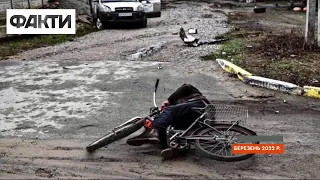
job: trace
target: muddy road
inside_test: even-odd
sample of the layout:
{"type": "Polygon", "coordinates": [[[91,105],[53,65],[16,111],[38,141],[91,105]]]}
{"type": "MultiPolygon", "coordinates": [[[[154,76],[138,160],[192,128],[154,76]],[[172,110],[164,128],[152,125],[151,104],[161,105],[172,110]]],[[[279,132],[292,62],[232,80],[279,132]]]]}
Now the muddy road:
{"type": "Polygon", "coordinates": [[[227,17],[210,9],[207,4],[182,2],[184,3],[173,3],[170,8],[164,10],[161,18],[151,19],[147,29],[109,29],[90,34],[74,41],[51,47],[41,48],[25,52],[0,63],[0,123],[0,178],[8,179],[17,178],[61,178],[74,179],[82,178],[165,179],[194,178],[198,179],[247,178],[315,178],[320,177],[319,149],[320,101],[285,95],[280,93],[247,86],[223,72],[216,62],[208,61],[201,61],[199,57],[217,49],[219,45],[185,47],[177,34],[181,26],[186,29],[197,27],[200,38],[212,38],[229,30],[226,25],[227,17]],[[234,163],[224,163],[198,156],[193,150],[173,160],[162,162],[159,148],[151,146],[131,147],[125,144],[125,139],[101,149],[91,156],[86,153],[84,147],[97,138],[105,134],[108,130],[134,116],[144,116],[152,105],[152,92],[156,78],[161,78],[157,100],[158,104],[183,83],[191,83],[200,89],[209,99],[226,103],[242,104],[249,107],[248,127],[263,135],[284,135],[285,153],[282,155],[258,155],[246,161],[234,163]],[[128,59],[139,50],[156,45],[162,48],[141,59],[128,59]]]}

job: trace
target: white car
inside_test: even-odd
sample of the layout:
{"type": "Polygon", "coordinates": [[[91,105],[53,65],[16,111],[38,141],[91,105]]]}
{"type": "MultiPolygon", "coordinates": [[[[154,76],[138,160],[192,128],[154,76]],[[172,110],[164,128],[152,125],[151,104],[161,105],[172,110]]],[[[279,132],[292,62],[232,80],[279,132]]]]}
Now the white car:
{"type": "Polygon", "coordinates": [[[101,29],[105,28],[107,24],[115,22],[129,22],[138,23],[139,26],[143,28],[147,27],[147,18],[150,17],[150,18],[157,17],[161,17],[161,0],[150,0],[146,1],[138,0],[90,0],[91,10],[93,16],[93,20],[97,29],[101,29]]]}
{"type": "Polygon", "coordinates": [[[141,1],[144,6],[144,10],[148,18],[156,18],[161,17],[161,0],[146,0],[148,1],[143,0],[141,1]]]}

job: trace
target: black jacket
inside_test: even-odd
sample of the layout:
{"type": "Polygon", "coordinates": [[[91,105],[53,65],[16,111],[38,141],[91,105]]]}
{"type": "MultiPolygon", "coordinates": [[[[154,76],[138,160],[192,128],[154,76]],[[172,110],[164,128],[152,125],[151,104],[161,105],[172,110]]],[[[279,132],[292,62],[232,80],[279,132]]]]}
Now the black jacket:
{"type": "Polygon", "coordinates": [[[209,102],[206,98],[206,97],[202,95],[202,94],[198,89],[193,86],[189,84],[184,84],[180,87],[172,94],[170,96],[168,99],[171,105],[179,104],[184,102],[190,99],[195,98],[200,98],[208,102],[206,103],[210,103],[209,102]]]}

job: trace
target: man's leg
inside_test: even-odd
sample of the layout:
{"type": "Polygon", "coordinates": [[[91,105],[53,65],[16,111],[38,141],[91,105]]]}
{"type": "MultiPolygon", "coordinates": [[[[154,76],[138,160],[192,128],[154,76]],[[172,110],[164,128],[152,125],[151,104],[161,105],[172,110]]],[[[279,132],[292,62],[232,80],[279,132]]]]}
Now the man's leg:
{"type": "Polygon", "coordinates": [[[175,123],[175,119],[180,117],[189,110],[192,106],[190,103],[188,104],[180,104],[167,107],[164,111],[154,118],[153,123],[152,121],[151,127],[146,127],[145,125],[145,131],[141,134],[135,137],[127,139],[127,144],[134,146],[139,146],[145,144],[156,144],[160,142],[158,130],[161,129],[165,129],[170,125],[174,125],[175,123]]]}
{"type": "Polygon", "coordinates": [[[158,130],[161,128],[164,129],[169,126],[173,118],[172,110],[170,108],[166,108],[165,110],[156,117],[155,118],[156,121],[159,122],[156,126],[152,122],[151,126],[145,126],[145,131],[141,134],[135,137],[127,139],[127,144],[134,146],[139,146],[145,144],[156,144],[160,143],[159,134],[158,130]]]}
{"type": "Polygon", "coordinates": [[[193,111],[191,111],[191,108],[196,107],[204,107],[203,103],[199,101],[194,101],[196,102],[192,102],[184,103],[167,107],[158,117],[156,117],[152,123],[153,128],[162,128],[166,129],[171,124],[174,128],[179,129],[187,128],[198,116],[198,114],[193,111]]]}
{"type": "MultiPolygon", "coordinates": [[[[200,115],[192,111],[191,110],[192,107],[203,107],[204,105],[203,103],[198,101],[199,102],[186,103],[170,106],[166,108],[163,112],[156,117],[152,123],[152,125],[150,128],[146,128],[146,131],[140,135],[129,139],[128,138],[127,142],[129,145],[138,146],[145,144],[155,144],[160,142],[158,133],[158,129],[165,129],[170,125],[171,125],[176,129],[184,129],[191,125],[194,120],[198,117],[200,116],[200,115]]],[[[166,148],[168,149],[163,150],[161,154],[166,159],[175,154],[174,150],[170,148],[166,148]]]]}
{"type": "MultiPolygon", "coordinates": [[[[161,119],[154,119],[156,120],[152,123],[157,127],[165,128],[169,125],[171,125],[176,129],[178,129],[183,130],[188,128],[200,115],[200,114],[196,112],[191,110],[192,107],[204,107],[204,104],[201,102],[195,102],[191,103],[185,103],[170,107],[168,113],[170,113],[173,118],[161,119]]],[[[165,159],[169,159],[180,154],[183,150],[172,148],[167,148],[161,151],[161,156],[165,159]]]]}
{"type": "Polygon", "coordinates": [[[188,128],[200,115],[200,114],[192,110],[192,108],[197,107],[201,107],[201,108],[205,106],[202,101],[196,101],[192,102],[189,102],[176,105],[172,106],[169,107],[167,113],[171,115],[166,116],[170,118],[158,118],[153,121],[153,126],[155,127],[166,128],[170,125],[171,125],[176,129],[183,130],[188,128]]]}

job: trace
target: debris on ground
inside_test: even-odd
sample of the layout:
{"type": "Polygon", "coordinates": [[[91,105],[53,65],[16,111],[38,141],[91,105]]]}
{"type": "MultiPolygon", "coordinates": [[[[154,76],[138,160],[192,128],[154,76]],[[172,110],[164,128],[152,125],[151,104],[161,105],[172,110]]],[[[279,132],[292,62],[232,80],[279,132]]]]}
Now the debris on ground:
{"type": "Polygon", "coordinates": [[[264,7],[255,7],[254,9],[254,13],[265,13],[266,12],[266,8],[264,7]]]}
{"type": "Polygon", "coordinates": [[[268,9],[268,13],[255,14],[247,10],[238,10],[228,13],[229,25],[235,26],[232,30],[225,34],[220,36],[222,38],[227,36],[230,40],[222,44],[221,49],[209,55],[203,57],[204,60],[215,60],[219,58],[230,61],[236,65],[247,70],[257,76],[265,77],[299,85],[300,87],[309,86],[319,87],[320,83],[312,80],[315,79],[320,79],[318,61],[320,57],[320,48],[305,46],[304,40],[305,40],[304,34],[305,22],[304,14],[296,13],[291,9],[300,5],[296,5],[289,9],[280,7],[268,9]]]}
{"type": "Polygon", "coordinates": [[[273,98],[276,96],[274,95],[270,95],[266,94],[268,95],[264,94],[260,94],[262,95],[251,95],[247,97],[258,99],[264,99],[273,98]]]}
{"type": "Polygon", "coordinates": [[[188,31],[189,34],[198,34],[198,33],[197,29],[193,28],[189,28],[188,31]]]}
{"type": "Polygon", "coordinates": [[[303,89],[303,96],[311,97],[316,98],[320,98],[320,87],[304,86],[303,89]]]}
{"type": "MultiPolygon", "coordinates": [[[[199,39],[185,33],[185,31],[181,26],[180,30],[179,35],[182,41],[189,46],[196,47],[197,47],[204,44],[215,44],[220,43],[224,41],[228,40],[228,38],[222,39],[209,39],[207,40],[203,39],[199,39]]],[[[190,31],[195,33],[192,34],[196,34],[197,32],[198,31],[194,29],[190,31]]]]}
{"type": "Polygon", "coordinates": [[[164,44],[167,42],[158,42],[158,43],[145,48],[140,49],[139,51],[135,53],[128,56],[127,59],[128,60],[139,60],[145,57],[146,57],[150,56],[164,48],[164,44]]]}
{"type": "Polygon", "coordinates": [[[61,8],[60,4],[60,0],[49,0],[48,3],[49,4],[45,4],[43,5],[38,9],[60,9],[61,8]]]}
{"type": "Polygon", "coordinates": [[[292,9],[294,10],[292,11],[298,12],[302,11],[302,8],[298,7],[296,7],[292,9]]]}
{"type": "Polygon", "coordinates": [[[87,15],[91,16],[90,5],[91,4],[87,2],[89,1],[79,0],[62,0],[60,3],[62,8],[65,9],[76,9],[76,15],[87,15]]]}
{"type": "Polygon", "coordinates": [[[91,18],[87,15],[79,15],[78,17],[77,15],[76,21],[77,23],[81,23],[88,24],[88,25],[92,24],[89,19],[91,18]]]}

